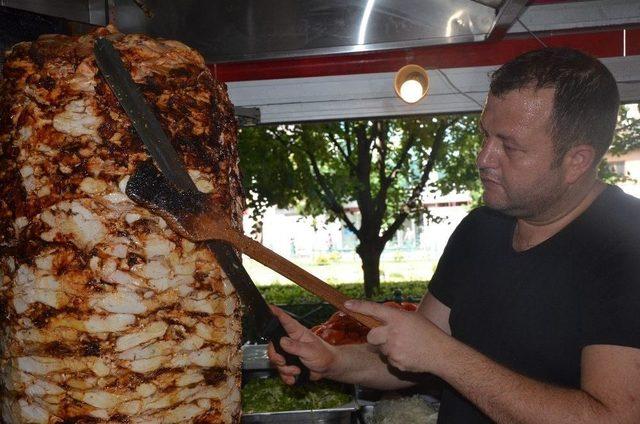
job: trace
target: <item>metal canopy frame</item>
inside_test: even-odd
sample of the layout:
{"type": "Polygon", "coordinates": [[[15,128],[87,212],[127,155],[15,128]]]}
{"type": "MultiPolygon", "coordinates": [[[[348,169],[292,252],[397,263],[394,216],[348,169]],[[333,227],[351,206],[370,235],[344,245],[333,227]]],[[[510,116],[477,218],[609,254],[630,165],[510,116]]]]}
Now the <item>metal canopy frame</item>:
{"type": "Polygon", "coordinates": [[[486,38],[488,41],[497,41],[503,38],[518,18],[526,8],[528,0],[505,0],[504,4],[498,10],[496,19],[486,38]]]}
{"type": "Polygon", "coordinates": [[[108,13],[107,0],[0,0],[0,6],[36,13],[43,15],[64,18],[72,21],[102,26],[107,25],[108,21],[108,13]]]}

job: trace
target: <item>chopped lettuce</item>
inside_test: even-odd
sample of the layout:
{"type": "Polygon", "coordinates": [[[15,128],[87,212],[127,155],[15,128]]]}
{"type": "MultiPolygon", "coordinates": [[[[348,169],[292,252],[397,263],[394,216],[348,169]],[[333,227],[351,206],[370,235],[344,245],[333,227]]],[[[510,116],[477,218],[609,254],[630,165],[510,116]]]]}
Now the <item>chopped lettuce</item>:
{"type": "Polygon", "coordinates": [[[274,412],[333,408],[341,406],[351,401],[351,396],[345,393],[342,385],[328,381],[313,382],[300,387],[287,386],[278,378],[257,378],[249,381],[242,389],[242,405],[244,414],[263,412],[274,412]]]}

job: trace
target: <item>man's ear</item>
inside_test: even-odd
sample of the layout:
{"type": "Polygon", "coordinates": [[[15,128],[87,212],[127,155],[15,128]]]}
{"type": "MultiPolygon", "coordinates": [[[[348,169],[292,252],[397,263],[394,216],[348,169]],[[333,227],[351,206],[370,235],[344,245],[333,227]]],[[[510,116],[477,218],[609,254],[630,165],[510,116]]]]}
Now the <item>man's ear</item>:
{"type": "Polygon", "coordinates": [[[566,153],[563,159],[563,166],[565,169],[565,179],[567,183],[572,184],[579,180],[586,173],[592,170],[596,156],[593,146],[584,144],[580,144],[573,147],[566,153]]]}

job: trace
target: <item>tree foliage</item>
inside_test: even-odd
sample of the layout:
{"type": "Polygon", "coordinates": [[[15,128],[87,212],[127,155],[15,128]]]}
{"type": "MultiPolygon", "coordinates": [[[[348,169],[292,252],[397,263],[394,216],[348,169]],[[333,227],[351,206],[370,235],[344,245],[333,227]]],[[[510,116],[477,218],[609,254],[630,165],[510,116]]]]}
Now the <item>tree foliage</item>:
{"type": "Polygon", "coordinates": [[[446,115],[448,116],[335,122],[312,124],[246,128],[242,130],[240,137],[240,153],[245,185],[250,194],[248,201],[250,207],[259,215],[265,206],[296,207],[302,214],[314,216],[326,213],[330,219],[339,219],[359,240],[356,250],[362,260],[366,295],[371,296],[379,286],[379,260],[384,247],[408,218],[426,212],[421,198],[426,190],[439,190],[445,193],[477,187],[477,175],[473,163],[480,141],[476,129],[476,117],[446,115]],[[356,204],[360,214],[352,214],[348,206],[356,204]],[[432,176],[437,173],[439,178],[432,180],[432,176]]]}
{"type": "MultiPolygon", "coordinates": [[[[615,159],[615,157],[624,155],[633,151],[640,149],[640,119],[635,115],[630,112],[632,107],[624,105],[619,110],[617,127],[614,136],[613,141],[608,153],[610,159],[615,159]]],[[[618,174],[611,169],[609,160],[604,159],[600,165],[599,170],[599,174],[600,178],[609,183],[615,184],[631,180],[627,175],[622,175],[618,174]]]]}

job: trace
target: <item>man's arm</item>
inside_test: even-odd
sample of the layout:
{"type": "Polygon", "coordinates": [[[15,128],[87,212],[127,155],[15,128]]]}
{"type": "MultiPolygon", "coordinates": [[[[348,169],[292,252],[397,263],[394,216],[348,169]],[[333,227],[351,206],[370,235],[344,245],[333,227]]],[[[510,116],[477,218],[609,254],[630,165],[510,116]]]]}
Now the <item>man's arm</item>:
{"type": "Polygon", "coordinates": [[[582,354],[582,374],[581,389],[568,389],[540,382],[514,372],[449,336],[429,322],[395,309],[368,302],[355,302],[349,306],[352,310],[374,316],[386,324],[369,332],[368,341],[382,352],[391,364],[401,370],[417,372],[429,372],[441,377],[495,421],[501,423],[599,423],[634,424],[640,422],[640,349],[607,345],[594,345],[586,347],[582,354]]]}
{"type": "Polygon", "coordinates": [[[563,388],[539,382],[516,373],[492,361],[461,343],[456,343],[449,349],[450,361],[435,372],[497,422],[502,423],[604,423],[640,423],[640,349],[606,345],[593,345],[584,349],[582,357],[582,381],[580,390],[563,388]]]}

